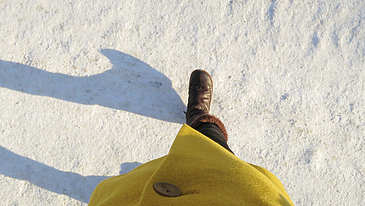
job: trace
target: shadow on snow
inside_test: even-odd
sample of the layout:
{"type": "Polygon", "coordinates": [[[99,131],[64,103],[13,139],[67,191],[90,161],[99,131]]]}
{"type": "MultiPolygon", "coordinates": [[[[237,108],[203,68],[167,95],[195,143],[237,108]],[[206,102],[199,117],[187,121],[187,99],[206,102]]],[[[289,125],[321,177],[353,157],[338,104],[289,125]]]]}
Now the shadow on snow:
{"type": "Polygon", "coordinates": [[[171,82],[167,77],[140,60],[127,54],[114,50],[104,49],[100,52],[107,57],[113,65],[112,69],[102,73],[90,76],[82,77],[78,77],[57,73],[48,72],[37,68],[22,64],[0,60],[0,87],[35,95],[46,96],[86,105],[98,105],[110,108],[127,111],[133,113],[165,121],[176,123],[184,123],[184,119],[183,110],[186,108],[180,97],[172,87],[171,82]]]}
{"type": "MultiPolygon", "coordinates": [[[[184,116],[182,112],[186,107],[177,93],[172,87],[171,82],[167,77],[140,60],[129,55],[115,50],[105,49],[100,52],[107,57],[108,57],[114,68],[103,73],[85,77],[76,77],[64,74],[47,72],[34,67],[17,63],[4,61],[0,60],[0,87],[35,95],[46,96],[86,105],[98,105],[114,109],[122,110],[141,115],[165,121],[177,123],[184,123],[184,116]]],[[[20,156],[0,146],[0,173],[6,176],[21,180],[25,180],[45,189],[59,194],[63,194],[83,202],[87,203],[92,192],[98,183],[107,178],[106,176],[83,176],[76,173],[61,171],[25,157],[20,156]]],[[[137,162],[121,164],[120,175],[128,172],[141,164],[137,162]]]]}
{"type": "MultiPolygon", "coordinates": [[[[60,171],[54,168],[33,160],[16,154],[0,146],[0,174],[16,179],[28,181],[44,189],[60,194],[66,195],[77,200],[88,203],[90,197],[97,184],[109,177],[105,176],[83,176],[76,173],[60,171]]],[[[122,163],[120,174],[125,174],[142,164],[137,162],[131,163],[122,163]]]]}

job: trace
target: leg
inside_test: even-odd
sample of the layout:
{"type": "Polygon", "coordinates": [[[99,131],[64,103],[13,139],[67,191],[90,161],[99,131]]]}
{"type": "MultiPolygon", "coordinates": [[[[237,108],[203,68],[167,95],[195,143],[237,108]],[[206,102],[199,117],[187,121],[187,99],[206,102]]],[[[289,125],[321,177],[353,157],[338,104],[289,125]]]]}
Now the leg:
{"type": "Polygon", "coordinates": [[[230,152],[234,154],[230,148],[229,147],[225,138],[225,137],[222,132],[215,124],[211,123],[202,123],[201,125],[196,128],[195,129],[200,132],[214,141],[219,144],[230,152]]]}
{"type": "Polygon", "coordinates": [[[193,128],[197,130],[213,140],[225,148],[229,151],[233,153],[228,146],[227,141],[227,133],[223,123],[216,117],[209,114],[210,106],[213,90],[213,84],[211,76],[206,72],[202,70],[196,70],[190,75],[189,88],[189,96],[187,109],[186,116],[186,122],[193,128]]]}

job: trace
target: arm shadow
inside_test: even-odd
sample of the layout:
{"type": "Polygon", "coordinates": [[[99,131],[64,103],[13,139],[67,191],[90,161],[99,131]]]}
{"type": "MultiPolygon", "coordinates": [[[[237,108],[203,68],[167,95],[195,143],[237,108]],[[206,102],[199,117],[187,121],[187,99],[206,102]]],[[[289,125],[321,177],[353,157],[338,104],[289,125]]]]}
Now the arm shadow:
{"type": "MultiPolygon", "coordinates": [[[[103,180],[109,178],[108,176],[83,176],[76,173],[60,171],[54,168],[33,160],[16,154],[0,146],[0,173],[8,177],[15,178],[15,179],[28,181],[42,188],[58,194],[62,194],[83,202],[88,203],[91,195],[96,186],[103,180]]],[[[132,170],[142,164],[137,162],[131,163],[122,163],[120,174],[124,174],[132,170]]]]}
{"type": "Polygon", "coordinates": [[[37,68],[22,64],[0,60],[0,87],[35,95],[46,96],[86,105],[98,105],[114,109],[122,110],[152,118],[175,123],[184,123],[184,118],[183,111],[186,107],[178,94],[172,87],[171,81],[164,75],[140,60],[125,53],[109,49],[104,49],[100,52],[107,57],[113,65],[113,68],[105,72],[90,76],[82,77],[78,77],[57,73],[48,72],[37,68]]]}

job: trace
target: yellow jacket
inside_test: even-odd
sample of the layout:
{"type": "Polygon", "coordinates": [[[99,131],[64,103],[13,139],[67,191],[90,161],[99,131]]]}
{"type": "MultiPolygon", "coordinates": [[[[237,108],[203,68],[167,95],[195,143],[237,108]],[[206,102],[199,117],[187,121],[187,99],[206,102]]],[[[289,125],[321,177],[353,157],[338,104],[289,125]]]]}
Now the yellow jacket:
{"type": "Polygon", "coordinates": [[[89,205],[146,205],[150,206],[157,205],[232,205],[294,205],[285,190],[281,182],[269,171],[261,167],[247,163],[229,152],[221,146],[199,132],[189,126],[184,124],[180,130],[170,150],[168,155],[144,164],[126,174],[110,178],[103,181],[96,187],[90,199],[89,205]],[[163,196],[155,191],[154,186],[156,182],[166,182],[174,185],[181,189],[181,196],[175,197],[169,197],[163,196]]]}

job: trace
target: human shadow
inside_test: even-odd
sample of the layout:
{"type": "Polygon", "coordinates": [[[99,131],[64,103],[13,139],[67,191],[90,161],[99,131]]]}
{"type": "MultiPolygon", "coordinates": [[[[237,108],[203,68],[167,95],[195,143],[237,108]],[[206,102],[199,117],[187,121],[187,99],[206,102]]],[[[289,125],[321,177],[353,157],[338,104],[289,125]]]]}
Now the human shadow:
{"type": "Polygon", "coordinates": [[[176,123],[184,123],[184,119],[183,110],[186,108],[180,97],[172,87],[171,81],[164,75],[140,60],[125,53],[109,49],[104,49],[100,52],[107,57],[113,65],[113,68],[105,72],[91,76],[79,77],[58,73],[52,73],[30,66],[18,63],[4,61],[0,60],[0,87],[35,95],[46,96],[86,105],[98,105],[110,108],[126,111],[145,116],[165,121],[176,123]]]}
{"type": "MultiPolygon", "coordinates": [[[[16,179],[28,181],[44,189],[60,194],[65,195],[88,204],[91,194],[99,182],[110,177],[106,176],[83,176],[79,174],[70,172],[61,171],[54,168],[33,160],[16,154],[0,146],[0,174],[16,179]]],[[[124,174],[132,170],[142,164],[137,162],[131,163],[122,163],[120,174],[124,174]]]]}

